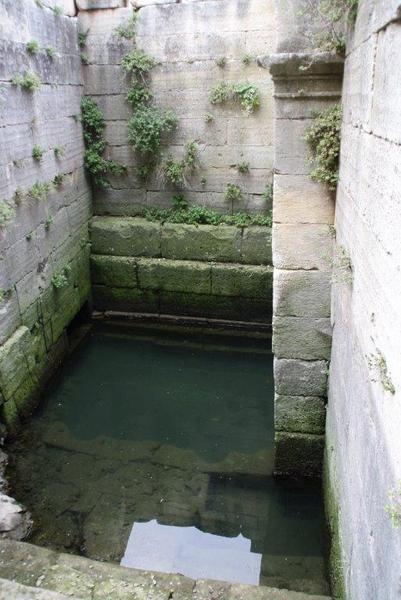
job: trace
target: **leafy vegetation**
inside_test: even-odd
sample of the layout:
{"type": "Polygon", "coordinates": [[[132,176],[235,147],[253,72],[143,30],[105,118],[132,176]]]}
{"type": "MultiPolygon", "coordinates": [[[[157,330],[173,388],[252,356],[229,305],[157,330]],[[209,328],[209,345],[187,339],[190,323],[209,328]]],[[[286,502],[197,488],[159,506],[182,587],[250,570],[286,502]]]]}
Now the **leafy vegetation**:
{"type": "Polygon", "coordinates": [[[87,39],[89,33],[89,29],[85,31],[79,31],[78,34],[78,46],[81,48],[85,47],[87,40],[87,39]]]}
{"type": "Polygon", "coordinates": [[[314,167],[310,175],[313,180],[327,184],[330,190],[335,190],[338,181],[339,173],[340,138],[342,113],[340,103],[325,111],[318,114],[309,128],[306,133],[305,138],[312,152],[311,162],[313,163],[314,167]]]}
{"type": "Polygon", "coordinates": [[[40,146],[36,145],[35,145],[32,150],[32,158],[37,161],[39,162],[41,161],[43,157],[44,151],[40,146]]]}
{"type": "Polygon", "coordinates": [[[242,58],[242,62],[245,66],[249,66],[254,59],[254,57],[253,56],[249,54],[245,54],[242,58]]]}
{"type": "Polygon", "coordinates": [[[37,41],[36,40],[32,40],[26,44],[26,48],[28,53],[32,55],[36,55],[38,53],[39,49],[39,45],[37,41]]]}
{"type": "Polygon", "coordinates": [[[61,6],[57,5],[52,8],[52,9],[55,16],[61,16],[63,12],[63,10],[61,6]]]}
{"type": "Polygon", "coordinates": [[[103,158],[103,154],[106,148],[106,142],[103,136],[103,132],[105,128],[105,124],[103,116],[97,104],[91,98],[87,97],[81,101],[82,119],[86,149],[84,156],[84,162],[85,166],[91,175],[95,184],[100,187],[109,187],[110,183],[107,176],[111,174],[114,175],[121,175],[126,172],[126,168],[120,164],[113,160],[103,158]]]}
{"type": "Polygon", "coordinates": [[[397,486],[390,491],[388,495],[389,499],[389,504],[384,508],[390,517],[393,527],[397,528],[401,527],[401,482],[399,482],[397,486]]]}
{"type": "Polygon", "coordinates": [[[248,174],[249,172],[249,163],[247,162],[240,162],[242,163],[238,163],[236,166],[237,171],[241,174],[248,174]]]}
{"type": "Polygon", "coordinates": [[[61,289],[67,287],[69,284],[69,280],[68,278],[71,271],[71,267],[67,266],[60,272],[53,275],[51,282],[54,288],[57,289],[61,289]]]}
{"type": "Polygon", "coordinates": [[[59,159],[63,157],[65,153],[65,148],[62,146],[55,146],[53,150],[54,150],[54,152],[56,159],[59,159]]]}
{"type": "Polygon", "coordinates": [[[163,169],[165,177],[170,183],[177,185],[181,185],[185,183],[186,176],[189,172],[193,171],[196,165],[197,155],[197,145],[195,141],[191,141],[185,145],[185,155],[181,161],[176,161],[170,156],[164,164],[163,169]]]}
{"type": "Polygon", "coordinates": [[[53,180],[53,184],[55,188],[60,188],[63,183],[65,179],[66,175],[61,173],[60,174],[56,174],[53,180]]]}
{"type": "Polygon", "coordinates": [[[24,90],[32,92],[40,88],[41,83],[40,79],[37,74],[32,71],[28,71],[23,75],[17,74],[12,78],[11,83],[14,85],[19,86],[24,90]]]}
{"type": "Polygon", "coordinates": [[[150,56],[138,49],[134,49],[124,56],[121,62],[121,66],[126,73],[130,73],[137,77],[141,77],[142,78],[157,64],[155,60],[150,56]]]}
{"type": "Polygon", "coordinates": [[[33,199],[40,201],[45,200],[51,188],[51,184],[48,182],[37,182],[28,190],[27,195],[33,199]]]}
{"type": "Polygon", "coordinates": [[[131,105],[134,110],[143,105],[147,105],[152,99],[152,94],[148,87],[134,80],[132,83],[131,88],[126,97],[126,99],[131,105]]]}
{"type": "Polygon", "coordinates": [[[265,189],[266,190],[262,193],[262,197],[265,202],[270,205],[272,204],[273,198],[273,186],[272,184],[268,184],[265,189]]]}
{"type": "Polygon", "coordinates": [[[44,225],[46,231],[48,231],[49,230],[51,225],[53,222],[53,218],[50,214],[46,219],[44,225]]]}
{"type": "Polygon", "coordinates": [[[138,15],[134,14],[128,19],[128,21],[124,24],[119,25],[115,30],[118,36],[127,40],[134,39],[136,34],[137,16],[138,15]]]}
{"type": "Polygon", "coordinates": [[[207,113],[205,116],[205,122],[208,124],[212,123],[214,121],[214,117],[211,113],[207,113]]]}
{"type": "Polygon", "coordinates": [[[340,55],[344,55],[346,47],[346,40],[344,35],[346,22],[352,25],[355,23],[358,10],[358,0],[304,0],[304,5],[301,13],[303,17],[308,25],[307,30],[314,32],[310,34],[311,41],[316,48],[322,51],[334,52],[340,55]]]}
{"type": "Polygon", "coordinates": [[[25,196],[23,191],[19,188],[17,188],[14,193],[13,197],[14,203],[18,206],[21,204],[25,196]]]}
{"type": "Polygon", "coordinates": [[[243,198],[243,194],[241,189],[238,185],[230,183],[228,183],[226,187],[226,191],[224,197],[226,201],[230,202],[241,201],[243,198]]]}
{"type": "Polygon", "coordinates": [[[49,46],[48,45],[45,49],[46,54],[49,58],[53,60],[55,58],[56,54],[56,53],[53,47],[49,46]]]}
{"type": "Polygon", "coordinates": [[[253,84],[245,83],[229,84],[225,82],[221,82],[212,89],[210,96],[210,102],[213,104],[222,104],[231,101],[238,102],[243,110],[248,114],[252,113],[260,107],[260,95],[258,90],[253,84]]]}
{"type": "Polygon", "coordinates": [[[0,201],[0,228],[5,228],[12,219],[14,214],[14,212],[13,208],[9,206],[6,202],[2,201],[0,201]]]}
{"type": "Polygon", "coordinates": [[[216,64],[219,68],[225,68],[227,61],[226,57],[221,57],[215,60],[216,64]]]}
{"type": "Polygon", "coordinates": [[[272,222],[271,214],[250,214],[243,212],[237,212],[231,215],[222,214],[207,207],[196,205],[189,206],[186,200],[181,196],[175,196],[173,200],[173,207],[169,209],[155,208],[149,208],[145,213],[145,218],[150,221],[178,223],[195,225],[202,224],[212,225],[216,226],[221,225],[231,225],[239,227],[257,226],[266,226],[270,227],[272,222]]]}
{"type": "Polygon", "coordinates": [[[80,56],[81,62],[86,65],[90,64],[89,63],[89,59],[86,53],[82,52],[81,51],[80,56]]]}
{"type": "Polygon", "coordinates": [[[132,146],[136,150],[143,156],[149,154],[153,157],[159,153],[162,135],[171,131],[177,125],[177,117],[170,111],[163,111],[154,107],[141,106],[135,113],[128,123],[128,139],[132,146]]]}

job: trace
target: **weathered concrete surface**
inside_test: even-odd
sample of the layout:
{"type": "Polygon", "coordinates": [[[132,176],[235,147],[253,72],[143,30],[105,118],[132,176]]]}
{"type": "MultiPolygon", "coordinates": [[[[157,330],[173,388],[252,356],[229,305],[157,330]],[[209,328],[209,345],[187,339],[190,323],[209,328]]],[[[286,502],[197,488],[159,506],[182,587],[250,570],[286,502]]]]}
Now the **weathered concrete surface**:
{"type": "Polygon", "coordinates": [[[83,142],[81,126],[74,118],[80,111],[82,87],[76,20],[54,13],[52,8],[59,5],[68,16],[76,11],[72,2],[46,2],[42,9],[33,1],[18,3],[6,0],[0,6],[0,54],[8,59],[1,61],[0,143],[2,150],[0,158],[0,194],[13,211],[11,222],[0,228],[0,383],[3,400],[0,412],[9,429],[17,429],[20,418],[30,410],[36,393],[52,367],[56,366],[66,347],[63,331],[89,296],[88,223],[90,216],[90,194],[83,170],[83,142]],[[40,89],[30,92],[11,84],[11,78],[28,70],[36,71],[41,81],[40,89]],[[29,190],[37,183],[48,185],[49,189],[39,200],[29,195],[29,190]],[[64,289],[55,289],[52,278],[63,273],[65,268],[69,274],[64,289]],[[28,54],[26,44],[33,40],[38,41],[39,51],[34,57],[28,54]],[[44,153],[40,162],[32,158],[34,145],[39,145],[44,153]],[[63,182],[57,186],[51,183],[56,175],[64,175],[63,182]],[[49,46],[55,52],[53,57],[48,56],[46,50],[49,46]],[[56,146],[62,150],[58,157],[55,152],[56,146]]]}
{"type": "Polygon", "coordinates": [[[69,594],[69,596],[41,588],[22,585],[10,580],[0,579],[0,597],[5,598],[8,600],[81,600],[75,596],[72,598],[69,594]]]}
{"type": "Polygon", "coordinates": [[[399,69],[389,56],[397,53],[401,42],[400,1],[378,2],[366,0],[360,3],[355,31],[349,45],[345,68],[340,178],[336,204],[336,220],[337,244],[343,247],[350,258],[352,275],[348,280],[334,283],[332,298],[333,341],[328,400],[326,468],[326,503],[334,542],[332,552],[335,580],[334,596],[340,594],[344,586],[344,596],[353,600],[370,600],[399,597],[401,571],[401,541],[399,529],[393,526],[386,506],[395,506],[389,495],[401,479],[400,444],[401,402],[400,338],[401,320],[399,301],[401,291],[400,196],[401,124],[399,114],[399,69]]]}
{"type": "MultiPolygon", "coordinates": [[[[179,600],[210,600],[214,599],[237,600],[329,600],[328,596],[313,595],[272,588],[227,583],[208,580],[195,581],[183,576],[136,570],[66,554],[61,554],[21,542],[0,541],[0,578],[5,579],[12,579],[21,585],[30,587],[29,595],[20,597],[24,600],[62,600],[66,595],[74,600],[145,600],[166,600],[173,598],[179,600]],[[42,589],[56,592],[63,595],[50,596],[45,594],[42,589]],[[35,596],[33,589],[36,586],[40,587],[35,596]]],[[[0,589],[12,589],[10,584],[0,580],[0,589]]],[[[28,594],[26,587],[22,592],[28,594]]]]}
{"type": "MultiPolygon", "coordinates": [[[[273,153],[273,103],[271,79],[267,71],[260,68],[256,61],[258,55],[274,51],[276,40],[275,13],[274,2],[232,0],[192,2],[168,2],[157,0],[141,0],[131,4],[137,9],[137,46],[154,57],[158,63],[151,73],[151,87],[157,106],[174,110],[180,120],[177,128],[164,142],[163,152],[181,158],[187,141],[196,140],[198,144],[198,165],[183,191],[190,202],[216,207],[225,213],[235,210],[262,211],[269,207],[261,195],[272,179],[273,153]],[[235,104],[211,105],[209,98],[211,89],[220,81],[253,83],[259,88],[262,106],[253,114],[247,117],[235,104]],[[223,199],[227,183],[237,184],[243,189],[243,200],[235,203],[223,199]],[[248,161],[250,170],[248,174],[237,173],[236,164],[248,161]],[[224,57],[226,61],[224,68],[217,66],[216,60],[224,57]],[[209,112],[215,118],[207,123],[205,117],[209,112]],[[249,64],[242,60],[249,55],[249,64]]],[[[113,189],[95,193],[94,206],[96,214],[135,215],[145,206],[170,204],[176,188],[163,182],[158,169],[145,185],[138,181],[136,174],[137,158],[128,145],[127,122],[132,112],[124,99],[129,85],[120,68],[121,57],[133,48],[132,41],[122,40],[115,32],[116,26],[126,23],[133,13],[130,3],[124,5],[120,0],[79,0],[79,28],[84,31],[89,30],[85,51],[90,63],[85,68],[85,92],[95,97],[106,117],[106,133],[110,156],[128,166],[128,176],[113,178],[113,189]]]]}

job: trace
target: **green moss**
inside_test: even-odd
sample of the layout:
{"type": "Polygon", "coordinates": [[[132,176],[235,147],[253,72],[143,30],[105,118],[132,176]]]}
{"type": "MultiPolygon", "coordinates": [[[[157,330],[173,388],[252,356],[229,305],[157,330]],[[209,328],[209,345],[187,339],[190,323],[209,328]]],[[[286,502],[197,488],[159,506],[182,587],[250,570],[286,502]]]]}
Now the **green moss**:
{"type": "Polygon", "coordinates": [[[191,205],[186,208],[174,208],[168,209],[156,208],[150,208],[145,211],[145,218],[150,221],[189,224],[195,225],[198,224],[212,225],[216,226],[221,225],[233,225],[241,228],[256,225],[270,227],[272,222],[271,212],[260,214],[252,214],[243,212],[239,212],[229,215],[219,213],[207,207],[195,205],[191,205]]]}
{"type": "Polygon", "coordinates": [[[41,161],[43,157],[44,151],[40,146],[36,145],[35,145],[32,150],[32,158],[37,161],[39,162],[41,161]]]}
{"type": "Polygon", "coordinates": [[[45,200],[51,188],[51,184],[47,182],[37,182],[28,190],[27,195],[33,199],[40,201],[45,200]]]}
{"type": "Polygon", "coordinates": [[[36,55],[38,53],[39,49],[39,45],[37,41],[36,40],[32,40],[26,44],[26,48],[28,53],[32,55],[36,55]]]}
{"type": "Polygon", "coordinates": [[[0,201],[0,229],[6,227],[12,219],[14,215],[14,211],[6,202],[2,201],[0,201]]]}
{"type": "Polygon", "coordinates": [[[27,91],[32,92],[40,88],[41,81],[37,74],[32,71],[28,71],[23,75],[17,74],[12,77],[11,82],[12,84],[18,86],[27,91]]]}

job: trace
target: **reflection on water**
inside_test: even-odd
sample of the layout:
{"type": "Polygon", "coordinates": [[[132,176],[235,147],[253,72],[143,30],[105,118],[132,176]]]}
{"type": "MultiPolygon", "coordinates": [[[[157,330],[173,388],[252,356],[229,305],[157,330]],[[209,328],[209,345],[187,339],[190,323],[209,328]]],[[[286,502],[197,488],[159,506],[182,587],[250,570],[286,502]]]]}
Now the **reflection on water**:
{"type": "Polygon", "coordinates": [[[231,538],[203,532],[194,527],[181,527],[161,525],[155,520],[145,523],[135,523],[130,534],[121,565],[128,567],[172,573],[179,573],[195,579],[211,579],[239,583],[258,585],[260,573],[262,555],[251,552],[251,540],[240,535],[231,538]]]}
{"type": "MultiPolygon", "coordinates": [[[[174,570],[181,572],[192,564],[203,571],[202,577],[227,578],[238,543],[249,540],[248,557],[261,555],[259,582],[263,584],[319,593],[327,591],[322,548],[322,511],[319,490],[312,486],[277,481],[272,477],[273,453],[273,403],[272,358],[265,341],[227,337],[207,338],[193,332],[186,334],[129,335],[106,328],[97,328],[74,355],[46,396],[46,400],[21,437],[9,450],[16,458],[12,474],[16,497],[27,505],[33,514],[36,525],[30,541],[60,550],[84,554],[91,558],[120,562],[133,535],[147,530],[140,524],[158,523],[158,534],[168,526],[176,533],[180,530],[181,550],[174,557],[174,570]],[[221,568],[200,545],[207,534],[229,543],[221,568]],[[192,540],[190,550],[184,550],[186,532],[199,532],[192,540]],[[204,555],[204,560],[194,560],[198,553],[204,555]]],[[[159,550],[159,564],[172,564],[171,552],[159,550]]]]}

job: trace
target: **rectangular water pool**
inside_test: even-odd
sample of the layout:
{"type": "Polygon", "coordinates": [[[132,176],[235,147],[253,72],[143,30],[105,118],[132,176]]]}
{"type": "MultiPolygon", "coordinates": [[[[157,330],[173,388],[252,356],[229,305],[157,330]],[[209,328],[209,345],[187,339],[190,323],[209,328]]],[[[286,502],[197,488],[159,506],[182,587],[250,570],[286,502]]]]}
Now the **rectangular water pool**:
{"type": "Polygon", "coordinates": [[[218,332],[205,334],[194,329],[178,331],[97,324],[73,353],[47,391],[40,406],[18,439],[8,446],[14,461],[10,471],[15,497],[30,509],[35,523],[30,542],[102,560],[121,562],[128,566],[186,574],[190,576],[260,584],[318,593],[327,592],[323,554],[323,512],[319,486],[276,480],[272,475],[274,445],[272,356],[267,338],[218,332]]]}

